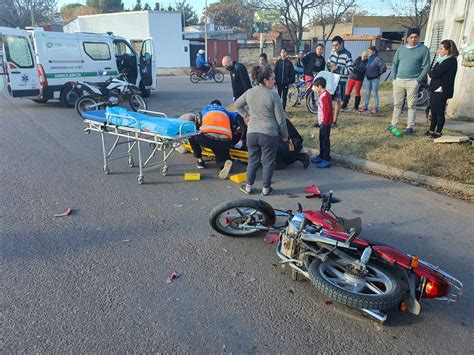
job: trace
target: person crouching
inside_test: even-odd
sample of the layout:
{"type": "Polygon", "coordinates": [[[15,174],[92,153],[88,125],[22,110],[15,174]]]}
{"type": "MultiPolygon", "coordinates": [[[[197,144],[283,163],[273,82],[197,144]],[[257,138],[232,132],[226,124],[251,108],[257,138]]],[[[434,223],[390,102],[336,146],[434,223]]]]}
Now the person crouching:
{"type": "Polygon", "coordinates": [[[320,152],[318,156],[312,158],[311,161],[316,164],[318,168],[327,168],[333,165],[330,156],[330,133],[333,120],[332,100],[331,95],[326,89],[326,80],[320,76],[314,82],[313,87],[319,96],[318,101],[318,122],[320,129],[319,137],[320,143],[320,152]]]}
{"type": "Polygon", "coordinates": [[[213,100],[210,104],[202,109],[201,113],[196,120],[196,127],[200,130],[200,134],[189,139],[194,155],[197,160],[197,168],[201,169],[205,169],[205,164],[202,158],[202,146],[206,147],[212,150],[216,158],[216,162],[220,169],[219,178],[226,179],[228,176],[232,167],[232,161],[230,158],[230,150],[232,143],[232,129],[231,114],[224,108],[219,100],[213,100]]]}

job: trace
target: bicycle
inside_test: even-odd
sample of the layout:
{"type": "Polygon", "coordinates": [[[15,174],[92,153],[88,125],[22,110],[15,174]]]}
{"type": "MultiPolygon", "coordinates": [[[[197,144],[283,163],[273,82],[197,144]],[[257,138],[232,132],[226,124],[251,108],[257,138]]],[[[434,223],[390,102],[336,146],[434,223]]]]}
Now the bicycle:
{"type": "MultiPolygon", "coordinates": [[[[312,82],[312,80],[305,80],[303,75],[299,75],[296,82],[289,87],[287,98],[287,103],[293,107],[299,105],[303,99],[307,96],[309,92],[313,92],[311,91],[312,85],[307,86],[308,83],[312,82]]],[[[314,76],[313,79],[314,81],[314,76]]]]}

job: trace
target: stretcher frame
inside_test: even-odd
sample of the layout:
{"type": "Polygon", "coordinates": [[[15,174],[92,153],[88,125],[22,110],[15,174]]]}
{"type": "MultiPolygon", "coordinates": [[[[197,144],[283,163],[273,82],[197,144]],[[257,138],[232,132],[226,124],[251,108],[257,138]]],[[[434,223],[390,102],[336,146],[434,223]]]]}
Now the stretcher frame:
{"type": "MultiPolygon", "coordinates": [[[[87,135],[91,132],[98,132],[101,136],[103,155],[103,170],[107,176],[110,172],[108,162],[119,159],[128,158],[128,165],[133,168],[135,165],[132,155],[133,150],[137,149],[139,174],[137,178],[138,185],[144,183],[144,169],[149,169],[161,165],[160,171],[161,175],[166,176],[168,172],[168,165],[167,160],[171,155],[179,146],[187,141],[192,136],[199,134],[197,130],[191,133],[184,133],[180,132],[175,136],[169,136],[147,131],[141,131],[140,129],[116,125],[105,122],[101,122],[88,119],[84,119],[85,126],[84,131],[87,135]],[[142,153],[142,143],[148,144],[151,149],[151,151],[145,160],[142,153]],[[117,147],[127,143],[127,152],[120,154],[114,154],[117,147]],[[108,148],[105,141],[105,135],[110,135],[115,137],[114,143],[108,148]],[[158,150],[163,152],[163,160],[151,162],[158,150]]],[[[145,110],[139,110],[139,112],[158,117],[167,117],[165,113],[145,110]]],[[[116,114],[108,114],[111,116],[137,120],[133,117],[116,114]]]]}

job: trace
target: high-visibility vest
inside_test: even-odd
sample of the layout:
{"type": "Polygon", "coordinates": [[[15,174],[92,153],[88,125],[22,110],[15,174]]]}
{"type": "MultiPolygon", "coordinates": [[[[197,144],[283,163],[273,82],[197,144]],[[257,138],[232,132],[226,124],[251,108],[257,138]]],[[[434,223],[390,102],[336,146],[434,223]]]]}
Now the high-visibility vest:
{"type": "Polygon", "coordinates": [[[214,133],[224,135],[232,139],[232,132],[230,118],[223,112],[215,110],[211,110],[204,115],[202,119],[202,123],[200,128],[200,132],[205,133],[214,133]]]}

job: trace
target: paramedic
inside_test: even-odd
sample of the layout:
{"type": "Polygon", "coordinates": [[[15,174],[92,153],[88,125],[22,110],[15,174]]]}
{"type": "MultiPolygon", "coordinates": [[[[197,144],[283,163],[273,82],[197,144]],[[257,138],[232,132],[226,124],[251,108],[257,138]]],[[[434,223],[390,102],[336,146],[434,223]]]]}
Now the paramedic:
{"type": "Polygon", "coordinates": [[[198,135],[192,137],[188,140],[194,152],[194,156],[197,160],[197,168],[201,169],[205,168],[205,164],[202,158],[202,150],[201,146],[211,149],[215,155],[217,164],[221,170],[218,177],[225,180],[228,176],[232,167],[232,162],[229,154],[232,143],[233,135],[233,121],[237,120],[238,113],[228,111],[224,108],[219,100],[213,100],[209,105],[204,107],[196,121],[196,127],[202,132],[198,135]]]}

